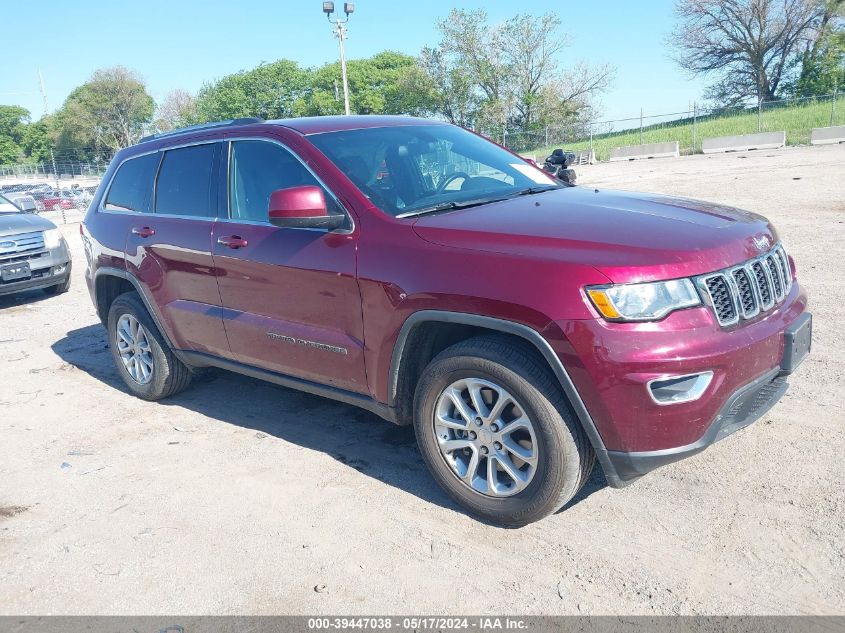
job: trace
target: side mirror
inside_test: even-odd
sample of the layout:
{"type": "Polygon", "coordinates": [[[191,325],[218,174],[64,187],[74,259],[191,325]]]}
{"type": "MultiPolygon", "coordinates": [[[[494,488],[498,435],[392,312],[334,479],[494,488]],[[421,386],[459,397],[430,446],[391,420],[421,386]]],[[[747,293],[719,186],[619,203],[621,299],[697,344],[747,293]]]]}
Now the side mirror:
{"type": "Polygon", "coordinates": [[[268,221],[276,227],[307,228],[323,228],[331,230],[338,228],[345,223],[345,216],[338,214],[329,214],[325,198],[322,189],[316,186],[308,185],[275,190],[271,193],[268,208],[268,221]]]}

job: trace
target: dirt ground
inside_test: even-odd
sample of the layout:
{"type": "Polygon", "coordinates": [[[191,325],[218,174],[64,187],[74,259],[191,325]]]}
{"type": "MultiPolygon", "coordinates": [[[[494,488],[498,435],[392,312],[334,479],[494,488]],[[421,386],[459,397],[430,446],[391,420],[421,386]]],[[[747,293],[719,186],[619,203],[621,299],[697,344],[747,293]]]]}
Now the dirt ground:
{"type": "Polygon", "coordinates": [[[843,362],[845,351],[845,146],[595,165],[577,168],[581,185],[672,193],[736,205],[766,214],[775,221],[810,294],[815,321],[814,351],[792,380],[788,395],[762,420],[691,459],[661,469],[623,490],[609,489],[598,467],[586,488],[564,512],[520,530],[486,526],[461,513],[432,482],[416,450],[411,429],[394,427],[358,409],[226,373],[163,403],[147,403],[127,395],[115,371],[83,280],[84,259],[76,223],[64,226],[75,260],[72,292],[52,299],[39,292],[0,299],[0,614],[268,614],[273,613],[518,614],[845,614],[845,429],[843,362]]]}

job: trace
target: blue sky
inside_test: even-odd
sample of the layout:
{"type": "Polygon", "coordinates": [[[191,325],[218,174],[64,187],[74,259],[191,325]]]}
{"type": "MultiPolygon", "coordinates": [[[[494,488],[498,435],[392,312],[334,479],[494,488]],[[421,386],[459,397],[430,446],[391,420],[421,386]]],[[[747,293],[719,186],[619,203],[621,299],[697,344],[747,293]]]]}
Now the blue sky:
{"type": "MultiPolygon", "coordinates": [[[[71,3],[49,0],[40,2],[15,2],[13,24],[29,26],[3,29],[4,61],[0,70],[0,103],[23,105],[37,118],[44,109],[38,87],[38,68],[44,76],[51,111],[58,108],[72,89],[86,80],[96,68],[121,64],[137,71],[146,79],[150,92],[158,102],[169,90],[180,87],[194,92],[206,81],[285,56],[309,67],[336,60],[337,48],[318,0],[259,0],[240,2],[181,0],[137,0],[127,3],[99,0],[71,3]]],[[[614,87],[601,98],[603,120],[638,115],[641,107],[646,115],[685,111],[693,100],[700,100],[703,82],[689,79],[670,59],[663,40],[673,25],[672,0],[625,1],[621,0],[531,0],[460,3],[446,0],[358,0],[350,24],[347,57],[365,57],[386,48],[416,55],[422,46],[437,43],[436,19],[447,15],[452,7],[485,8],[493,21],[503,20],[518,12],[537,14],[556,11],[573,42],[563,53],[562,65],[579,58],[595,63],[610,63],[618,69],[614,87]]]]}

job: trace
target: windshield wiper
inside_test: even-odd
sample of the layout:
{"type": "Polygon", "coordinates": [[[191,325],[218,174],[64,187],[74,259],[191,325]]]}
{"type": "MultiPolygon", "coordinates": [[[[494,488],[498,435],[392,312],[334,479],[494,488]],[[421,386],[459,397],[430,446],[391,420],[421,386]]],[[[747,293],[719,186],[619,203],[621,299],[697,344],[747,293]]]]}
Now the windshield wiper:
{"type": "Polygon", "coordinates": [[[511,197],[517,197],[527,195],[531,195],[540,193],[561,188],[560,186],[556,185],[542,185],[544,186],[529,187],[521,190],[512,195],[511,197]]]}
{"type": "Polygon", "coordinates": [[[488,198],[463,201],[455,201],[445,202],[400,214],[395,217],[399,218],[404,218],[451,210],[463,209],[501,201],[509,199],[506,197],[504,198],[488,198]]]}

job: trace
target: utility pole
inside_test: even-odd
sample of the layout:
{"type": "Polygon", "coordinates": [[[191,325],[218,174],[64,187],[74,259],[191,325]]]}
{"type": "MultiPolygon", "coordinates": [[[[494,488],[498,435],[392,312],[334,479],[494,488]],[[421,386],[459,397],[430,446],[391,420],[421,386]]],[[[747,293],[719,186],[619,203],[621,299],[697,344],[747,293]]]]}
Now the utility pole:
{"type": "Polygon", "coordinates": [[[343,19],[337,18],[333,20],[331,16],[335,12],[334,2],[323,2],[323,11],[330,23],[334,24],[334,36],[339,40],[339,55],[341,68],[344,99],[344,108],[346,116],[351,114],[350,108],[347,72],[344,45],[347,30],[346,25],[349,19],[350,14],[354,13],[354,3],[350,2],[344,2],[344,12],[347,18],[343,19]]]}
{"type": "Polygon", "coordinates": [[[39,67],[38,71],[38,75],[41,93],[43,101],[44,111],[44,115],[48,115],[48,104],[47,95],[44,83],[42,74],[39,67]]]}
{"type": "Polygon", "coordinates": [[[639,133],[640,141],[640,145],[644,144],[643,143],[643,110],[641,107],[640,118],[640,135],[639,133]]]}
{"type": "Polygon", "coordinates": [[[693,115],[692,138],[692,144],[691,153],[695,155],[696,149],[696,144],[697,140],[696,136],[697,112],[697,102],[693,102],[693,115]]]}

